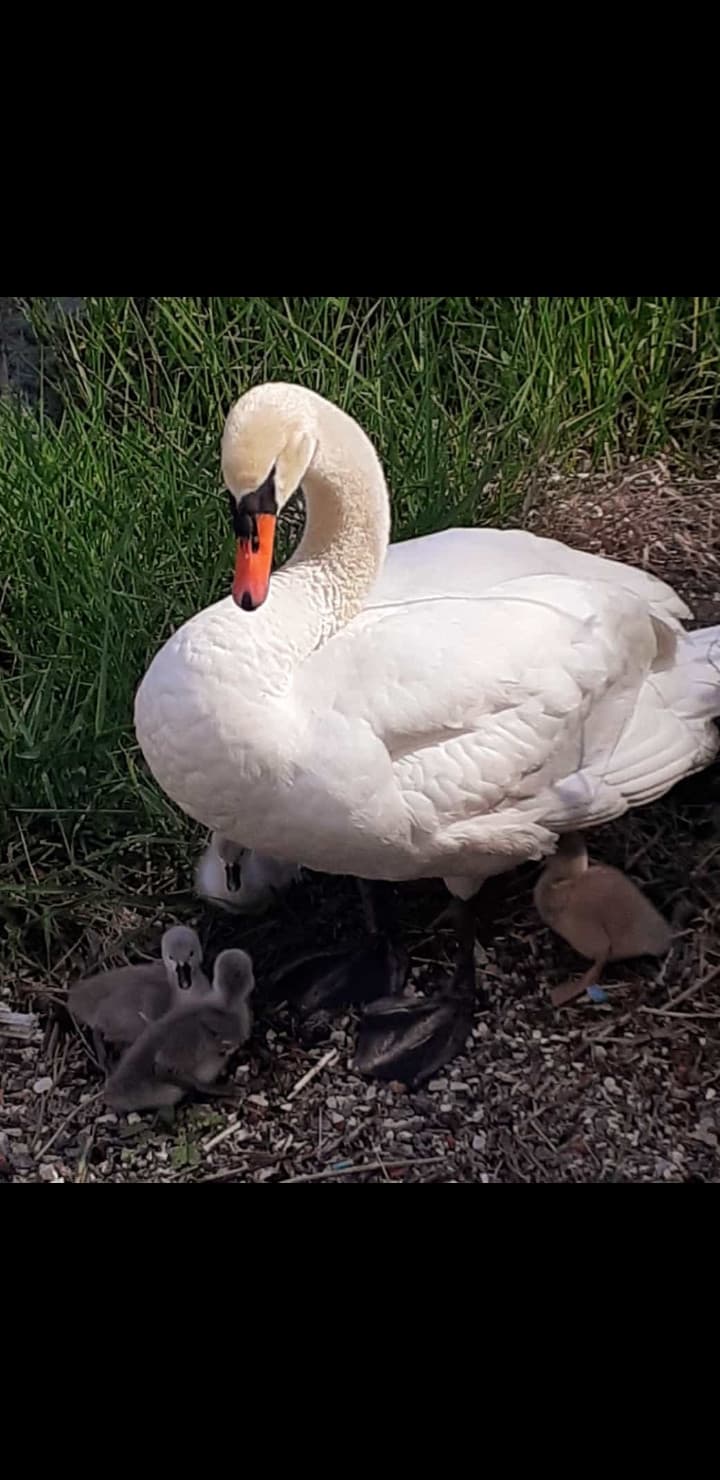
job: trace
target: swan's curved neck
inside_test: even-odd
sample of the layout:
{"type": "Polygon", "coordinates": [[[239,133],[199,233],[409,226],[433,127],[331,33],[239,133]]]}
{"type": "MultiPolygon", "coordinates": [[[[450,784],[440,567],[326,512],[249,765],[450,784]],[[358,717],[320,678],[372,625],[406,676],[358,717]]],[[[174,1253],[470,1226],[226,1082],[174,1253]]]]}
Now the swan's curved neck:
{"type": "Polygon", "coordinates": [[[274,578],[275,583],[291,582],[295,600],[301,590],[303,604],[320,619],[319,641],[326,641],[359,612],[380,571],[389,539],[390,519],[388,494],[380,462],[370,441],[350,417],[323,402],[315,456],[302,482],[307,514],[304,532],[296,552],[274,578]]]}

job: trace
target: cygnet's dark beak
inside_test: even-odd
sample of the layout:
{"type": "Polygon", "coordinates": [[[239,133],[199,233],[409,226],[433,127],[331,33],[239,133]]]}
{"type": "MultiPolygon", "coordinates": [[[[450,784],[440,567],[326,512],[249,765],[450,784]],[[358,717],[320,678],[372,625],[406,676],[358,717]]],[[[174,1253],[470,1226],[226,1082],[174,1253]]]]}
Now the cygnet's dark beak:
{"type": "Polygon", "coordinates": [[[236,861],[232,863],[226,863],[225,867],[226,885],[228,892],[233,893],[237,892],[241,889],[242,883],[242,873],[240,861],[236,861]]]}
{"type": "Polygon", "coordinates": [[[189,990],[192,984],[192,972],[190,962],[176,962],[176,969],[178,984],[181,990],[189,990]]]}

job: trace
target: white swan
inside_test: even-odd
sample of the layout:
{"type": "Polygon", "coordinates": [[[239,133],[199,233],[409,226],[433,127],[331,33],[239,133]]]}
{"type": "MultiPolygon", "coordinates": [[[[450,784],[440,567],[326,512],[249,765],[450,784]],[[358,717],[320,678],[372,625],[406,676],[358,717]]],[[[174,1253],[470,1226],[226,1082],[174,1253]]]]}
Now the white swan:
{"type": "Polygon", "coordinates": [[[441,875],[454,895],[467,900],[489,875],[553,851],[559,833],[608,821],[658,796],[715,757],[720,739],[711,717],[720,713],[720,627],[689,634],[681,626],[689,611],[669,587],[645,572],[518,531],[462,528],[388,547],[389,505],[384,475],[372,444],[354,420],[313,392],[289,384],[255,387],[235,405],[226,423],[221,456],[239,542],[233,595],[199,613],[174,634],[153,660],[136,694],[135,721],[139,745],[160,787],[191,817],[248,847],[319,870],[391,881],[441,875]],[[276,514],[301,485],[308,508],[305,534],[293,558],[269,580],[276,514]]]}

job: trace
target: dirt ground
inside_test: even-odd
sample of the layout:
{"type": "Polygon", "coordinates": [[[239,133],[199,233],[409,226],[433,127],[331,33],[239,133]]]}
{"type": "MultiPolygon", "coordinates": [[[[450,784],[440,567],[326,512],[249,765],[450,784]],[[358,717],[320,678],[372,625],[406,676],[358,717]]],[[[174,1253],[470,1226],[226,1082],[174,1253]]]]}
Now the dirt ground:
{"type": "MultiPolygon", "coordinates": [[[[176,866],[158,850],[148,878],[139,864],[131,902],[85,918],[76,910],[69,948],[47,976],[31,959],[0,990],[18,1009],[38,1008],[40,1022],[33,1042],[4,1047],[0,1069],[0,1175],[11,1181],[313,1182],[718,1182],[720,1175],[720,770],[717,766],[679,785],[668,798],[590,835],[591,854],[626,869],[675,925],[674,947],[662,964],[642,962],[607,970],[605,1003],[584,1000],[558,1011],[550,1005],[548,990],[583,964],[539,923],[530,899],[537,869],[531,865],[493,885],[497,915],[487,929],[480,903],[478,959],[490,1006],[478,1011],[467,1049],[420,1092],[364,1081],[349,1068],[357,1026],[353,1014],[300,1027],[287,1008],[262,1007],[263,983],[283,960],[362,932],[354,884],[308,875],[269,918],[238,924],[199,910],[191,896],[178,898],[176,866]],[[155,950],[162,928],[172,919],[198,920],[209,959],[226,944],[244,945],[254,957],[260,987],[257,1031],[232,1072],[232,1102],[188,1104],[169,1123],[151,1115],[116,1118],[103,1107],[100,1080],[83,1043],[50,1008],[62,1001],[67,981],[100,960],[117,965],[143,947],[155,950]]],[[[720,621],[720,476],[697,478],[656,462],[561,482],[551,472],[527,500],[523,522],[574,544],[646,566],[676,586],[703,625],[720,621]]],[[[452,936],[428,928],[444,902],[443,888],[424,884],[394,891],[402,938],[412,955],[415,986],[432,985],[449,969],[452,936]]]]}

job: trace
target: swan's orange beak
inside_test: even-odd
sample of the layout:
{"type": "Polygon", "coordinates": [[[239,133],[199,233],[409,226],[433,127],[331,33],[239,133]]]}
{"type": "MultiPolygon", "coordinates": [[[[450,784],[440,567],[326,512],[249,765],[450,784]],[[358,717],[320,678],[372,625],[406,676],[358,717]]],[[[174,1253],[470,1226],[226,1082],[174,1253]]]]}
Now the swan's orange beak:
{"type": "Polygon", "coordinates": [[[249,536],[238,537],[234,580],[232,593],[235,603],[246,611],[253,611],[262,605],[267,597],[273,558],[276,523],[276,515],[261,513],[252,516],[252,530],[249,536]]]}

